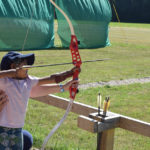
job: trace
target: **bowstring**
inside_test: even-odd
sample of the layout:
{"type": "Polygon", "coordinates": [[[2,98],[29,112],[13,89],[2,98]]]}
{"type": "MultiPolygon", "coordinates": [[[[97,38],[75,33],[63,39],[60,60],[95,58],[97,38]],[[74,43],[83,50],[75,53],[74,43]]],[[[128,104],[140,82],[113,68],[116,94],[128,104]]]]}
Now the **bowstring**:
{"type": "MultiPolygon", "coordinates": [[[[31,5],[31,15],[27,29],[25,35],[21,49],[21,51],[22,55],[25,47],[25,45],[26,43],[28,38],[30,27],[32,23],[33,17],[33,10],[31,5]]],[[[36,0],[35,0],[35,2],[36,4],[36,0]]],[[[33,4],[34,6],[34,1],[33,4]]],[[[20,61],[21,63],[21,58],[20,61]]]]}
{"type": "MultiPolygon", "coordinates": [[[[20,51],[21,53],[22,55],[25,47],[25,45],[26,43],[28,38],[30,27],[32,23],[33,17],[33,12],[32,5],[34,5],[34,2],[34,1],[30,1],[32,2],[33,2],[33,3],[31,6],[31,15],[27,29],[25,35],[22,46],[20,51]]],[[[18,62],[21,63],[21,58],[19,58],[18,62]]],[[[36,4],[36,0],[35,1],[35,5],[36,4]]],[[[30,8],[29,7],[29,9],[30,9],[30,8]]]]}
{"type": "Polygon", "coordinates": [[[33,16],[33,9],[31,15],[31,16],[28,27],[27,28],[27,29],[23,43],[21,50],[22,51],[24,51],[25,46],[29,33],[30,27],[32,22],[33,16]]]}

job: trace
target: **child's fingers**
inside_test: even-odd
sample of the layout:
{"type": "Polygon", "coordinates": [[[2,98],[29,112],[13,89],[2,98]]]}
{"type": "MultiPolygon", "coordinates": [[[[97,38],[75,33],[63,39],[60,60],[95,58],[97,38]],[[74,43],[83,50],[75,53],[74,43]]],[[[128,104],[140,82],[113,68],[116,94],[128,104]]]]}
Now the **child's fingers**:
{"type": "Polygon", "coordinates": [[[8,99],[4,98],[0,100],[0,105],[4,105],[7,101],[7,100],[8,99]]]}
{"type": "Polygon", "coordinates": [[[5,97],[5,93],[1,90],[0,91],[0,100],[4,98],[2,97],[5,97]]]}
{"type": "Polygon", "coordinates": [[[4,91],[0,89],[0,94],[3,94],[4,92],[4,91]]]}
{"type": "Polygon", "coordinates": [[[73,88],[77,88],[79,84],[79,80],[72,80],[71,85],[73,88]]]}
{"type": "Polygon", "coordinates": [[[74,73],[76,71],[81,72],[81,68],[77,67],[73,67],[72,70],[74,73]]]}
{"type": "Polygon", "coordinates": [[[1,105],[7,102],[8,98],[8,97],[5,93],[4,91],[0,90],[0,105],[1,105]]]}
{"type": "Polygon", "coordinates": [[[72,84],[78,84],[79,82],[79,80],[70,80],[69,83],[72,84]]]}

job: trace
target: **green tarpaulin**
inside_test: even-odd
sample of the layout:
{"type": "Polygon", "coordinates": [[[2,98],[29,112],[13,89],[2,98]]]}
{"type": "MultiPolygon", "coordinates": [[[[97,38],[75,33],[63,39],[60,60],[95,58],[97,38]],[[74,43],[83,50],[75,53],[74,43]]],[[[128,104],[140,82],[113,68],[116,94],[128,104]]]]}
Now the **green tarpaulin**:
{"type": "MultiPolygon", "coordinates": [[[[73,24],[77,37],[80,41],[80,45],[78,45],[82,48],[89,48],[104,47],[110,44],[108,38],[108,25],[111,20],[112,15],[111,11],[111,7],[109,1],[107,0],[56,0],[57,4],[62,8],[70,19],[73,24]]],[[[58,20],[58,33],[62,41],[63,48],[64,47],[68,47],[68,46],[70,42],[70,32],[68,24],[64,18],[64,16],[57,10],[56,12],[58,20]]]]}
{"type": "MultiPolygon", "coordinates": [[[[54,47],[54,35],[55,37],[54,30],[54,8],[49,0],[0,0],[0,50],[19,50],[40,49],[44,49],[54,47]]],[[[77,37],[80,41],[80,48],[87,48],[104,47],[109,45],[108,34],[108,25],[111,19],[111,10],[110,5],[108,0],[54,0],[66,13],[70,19],[74,26],[77,37]]],[[[68,24],[60,12],[55,8],[58,21],[58,33],[62,43],[62,47],[69,47],[70,39],[70,30],[68,24]]]]}
{"type": "Polygon", "coordinates": [[[39,49],[52,47],[54,42],[54,29],[53,22],[54,20],[52,12],[53,12],[52,7],[49,1],[47,0],[0,0],[0,50],[21,50],[22,48],[27,49],[39,49]]]}

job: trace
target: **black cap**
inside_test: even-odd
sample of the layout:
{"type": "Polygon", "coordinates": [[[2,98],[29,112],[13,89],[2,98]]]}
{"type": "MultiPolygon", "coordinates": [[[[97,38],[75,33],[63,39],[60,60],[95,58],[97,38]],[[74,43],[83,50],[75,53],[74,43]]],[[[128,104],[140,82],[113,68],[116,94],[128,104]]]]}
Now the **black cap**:
{"type": "Polygon", "coordinates": [[[35,58],[34,53],[26,54],[22,54],[17,52],[11,51],[12,52],[8,52],[2,59],[1,64],[1,70],[7,70],[11,69],[11,64],[22,60],[25,59],[27,60],[27,65],[33,65],[34,63],[35,58]]]}

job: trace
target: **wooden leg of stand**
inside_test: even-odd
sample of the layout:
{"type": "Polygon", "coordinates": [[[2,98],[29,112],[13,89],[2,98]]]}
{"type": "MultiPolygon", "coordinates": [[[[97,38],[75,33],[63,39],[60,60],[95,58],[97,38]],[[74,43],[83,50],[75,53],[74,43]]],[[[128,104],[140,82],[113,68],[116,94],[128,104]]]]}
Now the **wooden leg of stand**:
{"type": "Polygon", "coordinates": [[[97,133],[97,150],[102,150],[100,148],[102,136],[103,133],[101,132],[99,133],[97,133]]]}
{"type": "Polygon", "coordinates": [[[101,140],[96,142],[98,142],[97,145],[97,150],[113,150],[114,140],[114,133],[115,129],[112,129],[105,131],[101,133],[97,133],[100,135],[96,135],[102,137],[97,139],[101,140]]]}

